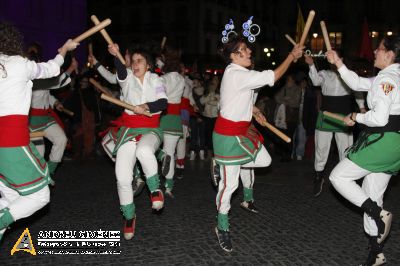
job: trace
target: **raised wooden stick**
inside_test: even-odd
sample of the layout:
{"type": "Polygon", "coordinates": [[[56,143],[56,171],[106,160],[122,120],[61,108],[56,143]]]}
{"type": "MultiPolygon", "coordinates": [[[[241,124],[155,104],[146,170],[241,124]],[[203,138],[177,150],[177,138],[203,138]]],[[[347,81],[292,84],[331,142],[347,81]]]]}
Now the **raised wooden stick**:
{"type": "Polygon", "coordinates": [[[327,51],[332,50],[330,42],[329,37],[326,26],[324,21],[321,21],[320,24],[323,35],[324,40],[327,50],[327,51]]]}
{"type": "Polygon", "coordinates": [[[106,19],[94,27],[93,27],[80,35],[72,40],[75,42],[80,42],[86,38],[103,29],[107,26],[111,24],[111,20],[110,19],[106,19]]]}
{"type": "Polygon", "coordinates": [[[288,143],[292,142],[291,141],[291,138],[290,138],[278,129],[271,124],[267,122],[265,122],[261,125],[267,128],[283,140],[288,143]]]}
{"type": "Polygon", "coordinates": [[[43,137],[45,136],[45,132],[43,131],[38,131],[34,132],[30,132],[30,138],[34,138],[43,137]]]}
{"type": "Polygon", "coordinates": [[[161,50],[163,50],[166,42],[167,38],[164,36],[161,42],[161,50]]]}
{"type": "Polygon", "coordinates": [[[296,45],[296,42],[289,36],[291,35],[285,34],[286,39],[294,45],[296,45]]]}
{"type": "Polygon", "coordinates": [[[114,97],[114,96],[98,82],[95,79],[91,78],[90,77],[89,81],[91,84],[101,92],[107,95],[108,96],[115,98],[114,97]]]}
{"type": "Polygon", "coordinates": [[[60,111],[70,116],[74,116],[74,112],[71,111],[71,110],[64,108],[63,107],[60,111]]]}
{"type": "MultiPolygon", "coordinates": [[[[113,44],[113,42],[111,38],[105,29],[100,30],[100,34],[101,33],[108,44],[111,45],[113,44]]],[[[124,58],[118,50],[117,55],[118,59],[120,60],[123,65],[126,65],[125,59],[124,58]]],[[[96,25],[98,25],[101,23],[95,15],[92,15],[91,18],[92,22],[96,25]]]]}
{"type": "Polygon", "coordinates": [[[323,111],[323,113],[324,115],[337,120],[340,121],[342,121],[344,124],[344,116],[334,113],[329,112],[327,111],[323,111]]]}
{"type": "Polygon", "coordinates": [[[315,11],[313,10],[312,9],[309,13],[302,35],[299,43],[301,48],[303,45],[304,47],[304,44],[308,34],[310,28],[315,15],[315,11]]]}
{"type": "MultiPolygon", "coordinates": [[[[135,112],[134,110],[135,106],[129,104],[119,100],[113,97],[111,97],[103,93],[101,95],[101,99],[108,101],[124,108],[132,111],[135,112]]],[[[142,115],[145,115],[150,117],[153,115],[150,113],[146,113],[142,115]]]]}

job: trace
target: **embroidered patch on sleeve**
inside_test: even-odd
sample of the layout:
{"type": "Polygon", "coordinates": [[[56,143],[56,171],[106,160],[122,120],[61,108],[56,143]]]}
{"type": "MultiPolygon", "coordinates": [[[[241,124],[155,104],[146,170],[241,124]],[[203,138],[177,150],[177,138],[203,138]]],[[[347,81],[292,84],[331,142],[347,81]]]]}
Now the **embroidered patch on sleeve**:
{"type": "Polygon", "coordinates": [[[161,85],[162,86],[156,87],[156,95],[162,95],[166,94],[166,89],[165,87],[161,85]]]}
{"type": "Polygon", "coordinates": [[[382,89],[386,96],[387,95],[393,90],[394,86],[394,85],[391,84],[386,82],[387,83],[384,83],[380,84],[380,85],[382,89]]]}

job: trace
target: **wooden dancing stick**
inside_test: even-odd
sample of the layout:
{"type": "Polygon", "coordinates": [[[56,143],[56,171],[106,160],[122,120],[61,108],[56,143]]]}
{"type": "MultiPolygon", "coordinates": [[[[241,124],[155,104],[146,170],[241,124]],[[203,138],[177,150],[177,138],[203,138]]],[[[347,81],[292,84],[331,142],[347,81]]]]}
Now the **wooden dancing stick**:
{"type": "Polygon", "coordinates": [[[320,24],[323,35],[324,40],[327,50],[328,51],[332,50],[330,42],[329,37],[326,26],[324,21],[321,21],[320,24]]]}
{"type": "Polygon", "coordinates": [[[71,111],[71,110],[64,108],[62,108],[61,111],[62,112],[70,116],[74,116],[74,112],[71,111]]]}
{"type": "Polygon", "coordinates": [[[167,38],[164,36],[161,42],[161,50],[163,50],[164,49],[167,38]]]}
{"type": "Polygon", "coordinates": [[[110,19],[106,19],[94,27],[93,27],[80,35],[72,40],[75,42],[80,42],[86,38],[103,29],[107,26],[111,24],[111,20],[110,19]]]}
{"type": "Polygon", "coordinates": [[[45,136],[45,132],[43,131],[38,131],[34,132],[30,132],[30,138],[34,138],[43,137],[45,136]]]}
{"type": "MultiPolygon", "coordinates": [[[[111,38],[105,29],[101,29],[100,32],[101,33],[108,44],[111,45],[113,44],[113,42],[111,38]]],[[[123,65],[126,65],[125,59],[124,58],[118,50],[117,55],[118,59],[120,60],[123,65]]],[[[101,23],[95,15],[92,15],[91,18],[92,22],[96,25],[98,25],[101,23]]]]}
{"type": "Polygon", "coordinates": [[[315,15],[315,11],[313,10],[312,9],[309,13],[304,29],[299,43],[301,48],[303,46],[304,46],[305,41],[307,36],[313,20],[315,15]]]}
{"type": "Polygon", "coordinates": [[[98,82],[95,79],[91,78],[90,77],[89,81],[91,84],[101,92],[110,97],[113,97],[114,99],[114,96],[98,82]]]}
{"type": "Polygon", "coordinates": [[[88,52],[89,56],[93,56],[93,46],[91,42],[88,44],[88,52]]]}
{"type": "Polygon", "coordinates": [[[271,124],[267,122],[265,122],[261,125],[267,128],[283,140],[288,143],[292,142],[291,141],[291,138],[290,138],[278,129],[271,124]]]}
{"type": "Polygon", "coordinates": [[[342,121],[344,124],[344,116],[334,113],[329,112],[327,111],[323,111],[323,113],[324,115],[337,120],[340,121],[342,121]]]}
{"type": "Polygon", "coordinates": [[[291,35],[285,34],[286,39],[294,45],[292,46],[296,45],[296,42],[289,36],[291,35]]]}
{"type": "MultiPolygon", "coordinates": [[[[134,112],[135,106],[129,104],[119,100],[113,97],[111,97],[103,93],[101,95],[101,99],[108,101],[124,108],[130,110],[134,112]]],[[[150,117],[153,115],[150,113],[146,113],[142,115],[145,115],[150,117]]]]}

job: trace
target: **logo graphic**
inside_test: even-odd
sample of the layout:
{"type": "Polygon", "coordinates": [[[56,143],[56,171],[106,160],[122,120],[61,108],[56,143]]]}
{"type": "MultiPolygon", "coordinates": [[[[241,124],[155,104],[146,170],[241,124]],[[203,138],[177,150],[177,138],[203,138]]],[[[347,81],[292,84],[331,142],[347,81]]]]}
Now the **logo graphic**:
{"type": "Polygon", "coordinates": [[[29,231],[28,228],[26,228],[17,241],[11,251],[11,255],[18,251],[24,251],[29,253],[33,255],[36,255],[36,252],[34,247],[32,243],[32,239],[29,231]]]}
{"type": "Polygon", "coordinates": [[[395,86],[389,83],[384,83],[382,85],[381,83],[381,88],[382,88],[384,93],[386,94],[384,95],[388,95],[393,89],[394,87],[395,86]]]}

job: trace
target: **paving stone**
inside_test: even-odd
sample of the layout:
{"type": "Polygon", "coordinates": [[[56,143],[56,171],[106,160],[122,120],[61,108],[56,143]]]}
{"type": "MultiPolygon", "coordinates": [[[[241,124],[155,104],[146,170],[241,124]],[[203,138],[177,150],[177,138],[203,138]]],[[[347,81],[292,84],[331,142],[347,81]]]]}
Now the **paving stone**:
{"type": "MultiPolygon", "coordinates": [[[[36,251],[40,250],[37,241],[39,231],[58,230],[109,230],[118,231],[122,229],[123,221],[120,211],[113,164],[106,158],[98,157],[93,160],[82,162],[72,161],[64,162],[60,167],[56,177],[57,185],[51,192],[51,203],[31,217],[17,222],[7,231],[0,246],[0,265],[114,265],[270,265],[357,265],[365,260],[367,253],[367,239],[363,231],[361,211],[344,200],[330,185],[327,178],[322,194],[316,199],[312,194],[313,162],[307,161],[284,163],[274,160],[270,168],[256,170],[255,188],[254,193],[256,206],[260,209],[260,214],[252,214],[239,207],[243,196],[241,185],[233,197],[230,218],[232,239],[234,251],[228,254],[220,249],[214,232],[216,217],[215,197],[216,193],[208,178],[209,161],[187,161],[184,178],[176,181],[174,191],[175,199],[166,198],[164,211],[160,214],[154,214],[151,209],[150,199],[147,190],[135,199],[137,218],[135,237],[130,241],[125,241],[121,234],[120,255],[38,255],[34,257],[24,252],[18,252],[10,256],[10,250],[25,228],[29,228],[36,251]]],[[[400,207],[397,203],[400,199],[400,184],[397,177],[392,178],[385,200],[385,208],[393,212],[394,218],[391,234],[385,246],[385,254],[388,261],[387,265],[400,265],[400,251],[397,244],[400,238],[400,207]]],[[[333,162],[328,167],[333,168],[333,162]]]]}

